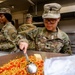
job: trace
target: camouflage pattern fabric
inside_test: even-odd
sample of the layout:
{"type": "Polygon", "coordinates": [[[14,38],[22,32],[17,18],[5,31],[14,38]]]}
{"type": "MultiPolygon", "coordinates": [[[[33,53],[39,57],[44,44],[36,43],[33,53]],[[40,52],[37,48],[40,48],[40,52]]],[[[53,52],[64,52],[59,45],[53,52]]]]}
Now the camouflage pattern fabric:
{"type": "Polygon", "coordinates": [[[47,3],[49,4],[45,4],[44,7],[44,11],[42,17],[43,18],[59,18],[60,17],[60,13],[61,5],[57,3],[47,3]]]}
{"type": "Polygon", "coordinates": [[[72,54],[70,42],[69,38],[66,33],[65,33],[57,28],[57,32],[52,32],[48,31],[44,28],[37,28],[33,30],[27,33],[26,32],[26,37],[29,41],[29,50],[31,47],[31,49],[35,48],[35,50],[46,51],[52,52],[59,53],[59,52],[64,53],[72,54]],[[31,41],[31,42],[30,43],[30,41],[31,41]]]}
{"type": "Polygon", "coordinates": [[[23,34],[21,35],[25,36],[23,35],[31,30],[36,28],[37,27],[32,24],[24,24],[20,26],[19,25],[18,33],[23,34]]]}
{"type": "MultiPolygon", "coordinates": [[[[24,38],[19,35],[17,35],[17,32],[15,28],[11,23],[12,22],[8,22],[7,24],[3,26],[0,32],[0,50],[3,51],[16,51],[17,49],[18,41],[19,43],[20,39],[24,38]]],[[[24,39],[24,41],[25,41],[25,40],[24,39]]]]}

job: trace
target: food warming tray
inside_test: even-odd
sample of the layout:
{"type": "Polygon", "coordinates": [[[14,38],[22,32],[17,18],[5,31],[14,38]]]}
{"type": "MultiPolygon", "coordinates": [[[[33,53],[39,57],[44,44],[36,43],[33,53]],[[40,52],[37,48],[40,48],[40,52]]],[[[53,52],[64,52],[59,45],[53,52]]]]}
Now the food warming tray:
{"type": "MultiPolygon", "coordinates": [[[[19,52],[10,54],[2,56],[0,56],[0,66],[2,66],[2,65],[7,63],[11,60],[22,57],[23,56],[24,56],[23,52],[21,51],[19,52]]],[[[47,58],[55,57],[62,56],[67,56],[68,54],[55,53],[47,52],[34,51],[30,50],[31,51],[27,51],[28,56],[29,55],[40,54],[41,55],[43,60],[47,58]]]]}

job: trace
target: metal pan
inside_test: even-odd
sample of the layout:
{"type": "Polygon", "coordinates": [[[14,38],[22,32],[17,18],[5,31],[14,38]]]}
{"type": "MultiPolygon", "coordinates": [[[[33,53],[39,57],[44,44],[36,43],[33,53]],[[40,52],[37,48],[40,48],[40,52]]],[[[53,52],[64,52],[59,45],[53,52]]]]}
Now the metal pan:
{"type": "MultiPolygon", "coordinates": [[[[21,51],[19,52],[10,54],[2,56],[0,56],[0,66],[1,66],[6,63],[7,63],[11,60],[22,57],[23,55],[24,57],[24,53],[21,51]]],[[[48,58],[61,56],[68,56],[68,54],[55,53],[45,52],[35,51],[29,50],[31,51],[27,51],[28,56],[29,55],[40,54],[41,55],[43,59],[48,58]]]]}

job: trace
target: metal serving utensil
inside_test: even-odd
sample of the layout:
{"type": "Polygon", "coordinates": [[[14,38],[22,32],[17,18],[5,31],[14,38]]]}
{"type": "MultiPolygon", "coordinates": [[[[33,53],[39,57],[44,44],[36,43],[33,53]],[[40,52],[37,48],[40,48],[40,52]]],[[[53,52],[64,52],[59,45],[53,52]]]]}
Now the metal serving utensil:
{"type": "Polygon", "coordinates": [[[24,53],[25,56],[28,63],[27,66],[27,71],[30,73],[36,73],[37,71],[37,67],[34,63],[30,61],[28,56],[27,53],[24,53]]]}

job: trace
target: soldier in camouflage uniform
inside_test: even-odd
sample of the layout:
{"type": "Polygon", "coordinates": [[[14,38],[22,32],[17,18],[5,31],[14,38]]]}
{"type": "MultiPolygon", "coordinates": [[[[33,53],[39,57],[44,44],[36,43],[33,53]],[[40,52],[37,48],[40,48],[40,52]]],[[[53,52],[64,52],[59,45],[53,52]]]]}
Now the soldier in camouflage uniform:
{"type": "Polygon", "coordinates": [[[52,3],[48,4],[45,4],[44,7],[44,12],[42,16],[42,19],[43,17],[45,27],[43,28],[37,28],[27,33],[26,32],[26,37],[29,41],[33,41],[32,44],[30,42],[29,47],[31,48],[35,48],[35,50],[47,51],[51,52],[60,53],[58,52],[63,53],[65,53],[72,54],[70,42],[70,40],[67,34],[59,29],[57,26],[57,25],[60,20],[60,13],[61,5],[57,3],[52,3]]]}
{"type": "Polygon", "coordinates": [[[31,14],[27,14],[26,17],[26,23],[20,26],[19,27],[18,32],[22,35],[24,36],[25,34],[25,32],[29,32],[31,30],[36,28],[37,27],[32,24],[32,19],[33,19],[31,14]]]}
{"type": "Polygon", "coordinates": [[[24,38],[20,35],[17,35],[17,32],[15,27],[13,26],[12,21],[12,17],[9,9],[7,8],[0,8],[0,23],[4,24],[4,25],[1,30],[0,33],[0,51],[8,51],[9,52],[14,51],[14,52],[19,49],[18,48],[17,46],[19,46],[19,48],[23,50],[24,49],[26,53],[26,50],[28,45],[28,41],[26,39],[22,39],[24,38]]]}

